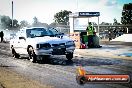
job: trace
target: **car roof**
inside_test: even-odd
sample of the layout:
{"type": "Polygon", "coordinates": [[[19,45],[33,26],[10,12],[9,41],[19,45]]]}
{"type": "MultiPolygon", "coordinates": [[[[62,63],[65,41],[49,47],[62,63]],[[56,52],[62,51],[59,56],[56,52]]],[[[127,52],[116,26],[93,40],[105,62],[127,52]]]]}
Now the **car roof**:
{"type": "Polygon", "coordinates": [[[40,28],[49,29],[45,27],[25,27],[19,30],[25,30],[37,28],[40,28]]]}

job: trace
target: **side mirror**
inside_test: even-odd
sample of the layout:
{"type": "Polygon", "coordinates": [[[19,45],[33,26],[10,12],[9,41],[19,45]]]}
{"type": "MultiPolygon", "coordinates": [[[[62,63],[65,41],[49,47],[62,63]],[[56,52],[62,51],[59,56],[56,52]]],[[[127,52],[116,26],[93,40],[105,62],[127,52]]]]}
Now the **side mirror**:
{"type": "Polygon", "coordinates": [[[19,37],[20,40],[23,40],[21,39],[26,40],[26,38],[24,37],[19,37]]]}
{"type": "Polygon", "coordinates": [[[62,40],[63,36],[63,35],[61,35],[60,37],[62,40]]]}

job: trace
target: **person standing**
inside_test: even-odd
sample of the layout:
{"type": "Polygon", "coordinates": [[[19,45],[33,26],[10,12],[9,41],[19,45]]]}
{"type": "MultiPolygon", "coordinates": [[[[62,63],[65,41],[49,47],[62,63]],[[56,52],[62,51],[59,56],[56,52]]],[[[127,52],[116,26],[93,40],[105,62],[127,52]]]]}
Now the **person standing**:
{"type": "Polygon", "coordinates": [[[87,28],[86,29],[88,37],[88,47],[92,47],[90,48],[94,47],[93,36],[94,38],[94,32],[95,32],[91,22],[89,22],[89,24],[87,28]]]}
{"type": "Polygon", "coordinates": [[[4,36],[4,35],[3,31],[0,32],[1,42],[3,42],[4,36]]]}

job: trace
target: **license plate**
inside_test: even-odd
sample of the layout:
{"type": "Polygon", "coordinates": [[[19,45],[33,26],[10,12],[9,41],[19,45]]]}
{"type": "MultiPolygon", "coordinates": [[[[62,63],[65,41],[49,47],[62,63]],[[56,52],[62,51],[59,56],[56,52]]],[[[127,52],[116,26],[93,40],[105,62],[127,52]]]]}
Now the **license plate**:
{"type": "Polygon", "coordinates": [[[65,49],[63,48],[56,48],[58,49],[53,49],[53,54],[57,54],[55,55],[59,54],[57,55],[65,54],[65,49]]]}

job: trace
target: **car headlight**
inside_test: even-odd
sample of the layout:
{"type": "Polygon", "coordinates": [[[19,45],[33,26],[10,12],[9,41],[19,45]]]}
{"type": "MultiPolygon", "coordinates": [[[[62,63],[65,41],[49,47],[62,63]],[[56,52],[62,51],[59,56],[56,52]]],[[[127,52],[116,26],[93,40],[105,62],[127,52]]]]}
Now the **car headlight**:
{"type": "Polygon", "coordinates": [[[69,41],[65,43],[67,44],[65,45],[75,45],[74,41],[69,41]]]}
{"type": "Polygon", "coordinates": [[[36,46],[38,49],[43,48],[51,48],[51,45],[49,43],[46,43],[42,44],[37,44],[36,46]]]}

